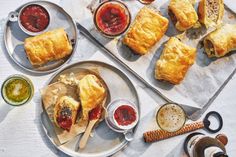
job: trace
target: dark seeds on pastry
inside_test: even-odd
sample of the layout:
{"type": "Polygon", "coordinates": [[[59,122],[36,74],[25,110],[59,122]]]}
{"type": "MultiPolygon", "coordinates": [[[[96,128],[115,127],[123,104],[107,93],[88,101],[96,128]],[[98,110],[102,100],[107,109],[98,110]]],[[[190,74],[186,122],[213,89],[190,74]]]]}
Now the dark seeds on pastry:
{"type": "Polygon", "coordinates": [[[63,107],[61,110],[60,115],[63,117],[68,117],[68,118],[72,116],[72,112],[70,108],[68,107],[63,107]]]}
{"type": "Polygon", "coordinates": [[[212,21],[217,22],[219,15],[219,0],[208,0],[206,1],[207,13],[207,17],[212,20],[212,21]]]}

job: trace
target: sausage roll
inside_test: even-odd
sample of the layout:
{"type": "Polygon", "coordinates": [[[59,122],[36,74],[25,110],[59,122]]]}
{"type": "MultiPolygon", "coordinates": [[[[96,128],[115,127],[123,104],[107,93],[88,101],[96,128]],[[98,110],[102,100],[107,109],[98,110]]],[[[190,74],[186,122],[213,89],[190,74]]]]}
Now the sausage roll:
{"type": "Polygon", "coordinates": [[[205,52],[207,53],[208,57],[221,57],[233,50],[236,50],[236,25],[226,24],[207,35],[204,39],[204,44],[205,52]]]}
{"type": "Polygon", "coordinates": [[[130,47],[131,49],[135,51],[135,53],[142,55],[148,53],[149,49],[157,43],[164,35],[168,28],[168,19],[162,16],[157,12],[152,9],[145,7],[140,10],[135,19],[127,34],[125,36],[123,40],[123,43],[130,47]]]}
{"type": "Polygon", "coordinates": [[[170,82],[173,84],[179,84],[184,78],[187,71],[194,62],[196,54],[196,49],[182,43],[179,39],[175,37],[171,37],[167,43],[166,43],[163,51],[161,55],[159,60],[156,63],[155,74],[155,78],[159,80],[165,80],[170,82]]]}
{"type": "Polygon", "coordinates": [[[169,14],[171,18],[175,25],[176,29],[177,29],[180,31],[184,31],[195,26],[196,23],[197,25],[198,20],[198,16],[192,4],[189,0],[170,0],[170,3],[168,8],[169,14]]]}
{"type": "Polygon", "coordinates": [[[65,130],[70,131],[71,126],[76,122],[77,114],[78,110],[80,105],[79,102],[78,102],[72,98],[67,96],[64,96],[60,98],[55,105],[54,110],[54,121],[56,125],[57,126],[65,130]]]}
{"type": "Polygon", "coordinates": [[[202,0],[199,2],[198,11],[199,17],[199,21],[207,27],[207,28],[211,26],[216,26],[222,23],[222,19],[224,14],[224,4],[223,0],[202,0]]]}
{"type": "Polygon", "coordinates": [[[95,75],[89,74],[85,76],[79,81],[79,92],[82,108],[83,119],[88,119],[89,113],[91,110],[95,108],[99,105],[101,105],[102,101],[105,99],[106,95],[106,91],[103,85],[100,81],[95,75]]]}
{"type": "Polygon", "coordinates": [[[42,65],[50,61],[58,60],[63,58],[71,54],[72,50],[72,46],[68,39],[67,35],[63,28],[59,28],[61,29],[57,29],[38,35],[38,36],[26,38],[24,43],[24,47],[29,60],[32,65],[42,65]]]}

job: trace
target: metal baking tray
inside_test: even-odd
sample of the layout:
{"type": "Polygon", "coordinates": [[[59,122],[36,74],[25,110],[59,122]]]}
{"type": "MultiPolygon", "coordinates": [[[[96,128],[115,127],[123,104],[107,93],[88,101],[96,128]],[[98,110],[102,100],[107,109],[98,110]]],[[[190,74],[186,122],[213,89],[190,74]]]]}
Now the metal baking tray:
{"type": "Polygon", "coordinates": [[[46,8],[49,13],[50,17],[50,21],[49,25],[47,29],[48,31],[57,28],[61,27],[64,28],[67,33],[68,37],[72,44],[73,48],[71,55],[67,57],[57,61],[50,62],[42,66],[38,67],[33,67],[30,63],[25,52],[24,47],[24,42],[25,38],[29,37],[28,35],[21,30],[19,26],[17,21],[13,22],[14,21],[10,21],[10,17],[8,17],[8,19],[5,26],[4,35],[4,41],[6,49],[10,57],[16,64],[24,69],[33,73],[49,73],[54,71],[58,69],[62,66],[67,62],[68,62],[73,55],[76,49],[77,41],[77,31],[74,20],[71,17],[64,9],[57,5],[53,3],[46,1],[33,1],[22,5],[13,12],[9,12],[9,16],[11,15],[16,12],[18,13],[22,7],[26,5],[33,4],[38,4],[46,8]]]}
{"type": "MultiPolygon", "coordinates": [[[[113,40],[109,40],[105,38],[94,28],[87,31],[83,26],[77,23],[77,27],[83,35],[89,39],[96,45],[113,59],[123,66],[134,75],[149,88],[164,98],[168,102],[175,102],[184,106],[189,106],[193,107],[189,119],[197,120],[211,104],[236,72],[236,56],[233,52],[219,59],[209,59],[204,52],[204,49],[202,45],[202,39],[209,33],[214,30],[214,28],[206,29],[203,27],[200,29],[190,29],[184,35],[176,30],[168,14],[168,7],[169,1],[163,0],[159,0],[152,3],[149,7],[159,10],[161,14],[169,19],[169,26],[168,30],[163,38],[151,49],[149,54],[142,56],[136,55],[126,46],[122,42],[123,36],[116,38],[113,40]],[[154,78],[154,74],[155,64],[160,55],[167,40],[172,36],[180,35],[182,34],[183,42],[189,45],[197,48],[197,55],[195,63],[189,70],[184,80],[178,85],[173,85],[167,82],[159,81],[154,78]]],[[[225,5],[225,11],[223,19],[223,23],[236,24],[236,17],[234,12],[225,5]]],[[[144,5],[139,3],[136,1],[125,1],[129,8],[133,18],[131,19],[133,20],[137,13],[144,5]]],[[[93,25],[92,20],[90,25],[93,25]]]]}
{"type": "MultiPolygon", "coordinates": [[[[80,135],[76,137],[72,140],[63,145],[60,145],[56,135],[53,128],[52,129],[52,124],[47,115],[46,111],[43,110],[41,114],[41,119],[42,123],[45,133],[50,140],[55,146],[57,148],[63,152],[71,156],[80,157],[102,157],[109,156],[117,152],[123,148],[128,142],[124,137],[123,133],[117,133],[113,131],[106,125],[105,121],[101,122],[95,129],[93,133],[93,137],[89,138],[89,140],[84,150],[78,150],[78,146],[80,135]]],[[[139,99],[135,87],[126,75],[118,69],[108,64],[102,62],[94,61],[82,61],[84,62],[75,63],[67,66],[62,69],[58,72],[49,80],[48,85],[56,81],[58,77],[62,74],[74,72],[75,73],[82,69],[96,70],[106,83],[109,89],[110,95],[110,100],[112,101],[116,99],[123,98],[128,100],[135,104],[140,114],[139,99]]],[[[137,126],[133,129],[133,133],[135,133],[137,126]]]]}

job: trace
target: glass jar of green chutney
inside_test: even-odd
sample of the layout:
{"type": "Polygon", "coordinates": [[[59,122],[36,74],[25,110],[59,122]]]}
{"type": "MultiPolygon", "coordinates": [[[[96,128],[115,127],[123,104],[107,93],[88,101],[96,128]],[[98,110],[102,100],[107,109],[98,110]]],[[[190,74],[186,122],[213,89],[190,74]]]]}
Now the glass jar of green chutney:
{"type": "Polygon", "coordinates": [[[1,89],[1,93],[4,100],[7,104],[14,106],[20,106],[24,104],[25,104],[31,100],[34,94],[34,87],[32,81],[24,75],[16,74],[8,77],[3,83],[1,89]]]}

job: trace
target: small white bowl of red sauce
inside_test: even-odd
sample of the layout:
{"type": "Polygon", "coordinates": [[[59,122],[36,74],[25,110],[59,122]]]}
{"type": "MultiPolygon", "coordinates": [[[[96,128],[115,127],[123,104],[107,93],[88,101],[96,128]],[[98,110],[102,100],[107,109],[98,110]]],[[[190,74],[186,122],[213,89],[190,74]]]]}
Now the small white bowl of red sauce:
{"type": "Polygon", "coordinates": [[[138,122],[139,118],[138,110],[137,109],[136,105],[129,101],[124,99],[118,99],[113,101],[108,105],[107,110],[108,117],[107,115],[106,121],[107,125],[113,130],[117,132],[127,132],[127,130],[130,130],[136,126],[138,122]]]}
{"type": "Polygon", "coordinates": [[[18,24],[22,31],[31,36],[33,36],[38,35],[46,31],[49,25],[50,21],[50,17],[49,13],[46,8],[41,5],[37,4],[27,4],[21,8],[18,14],[18,24]]]}
{"type": "Polygon", "coordinates": [[[102,35],[103,35],[109,38],[113,38],[122,35],[127,30],[130,25],[131,21],[131,15],[127,6],[122,2],[117,0],[112,0],[114,1],[106,1],[100,4],[96,9],[94,13],[94,23],[98,31],[102,33],[102,35]]]}

